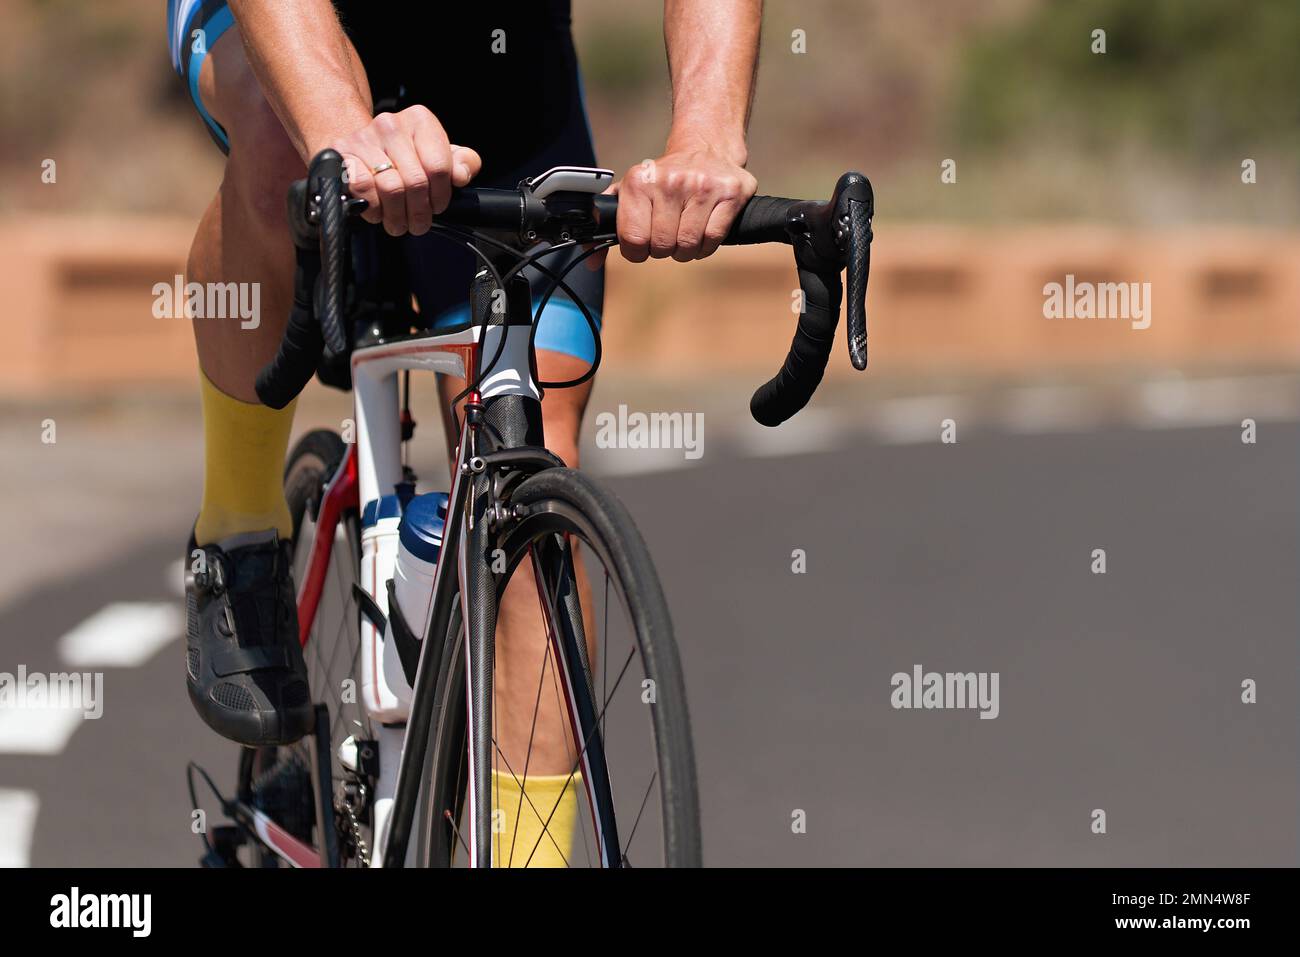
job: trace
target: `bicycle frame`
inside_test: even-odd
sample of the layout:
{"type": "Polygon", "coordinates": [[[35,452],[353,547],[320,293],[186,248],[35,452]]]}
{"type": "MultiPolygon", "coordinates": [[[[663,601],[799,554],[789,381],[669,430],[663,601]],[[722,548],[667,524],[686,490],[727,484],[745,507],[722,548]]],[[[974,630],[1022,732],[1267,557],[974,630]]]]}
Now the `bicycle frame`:
{"type": "MultiPolygon", "coordinates": [[[[323,491],[310,543],[307,573],[297,587],[300,640],[306,646],[316,617],[341,519],[351,510],[357,513],[405,478],[401,464],[398,373],[408,370],[435,372],[462,378],[484,358],[499,354],[497,363],[469,399],[482,402],[511,394],[541,400],[528,368],[528,325],[470,327],[443,334],[428,333],[356,348],[351,359],[357,437],[323,491]]],[[[464,622],[471,621],[469,605],[460,584],[467,576],[467,542],[461,532],[475,468],[470,464],[474,452],[470,418],[466,416],[456,448],[445,530],[425,621],[409,623],[423,637],[406,727],[377,727],[380,751],[379,773],[373,798],[373,866],[398,867],[406,864],[434,710],[434,686],[455,596],[459,591],[464,622]]],[[[239,815],[247,830],[268,849],[294,867],[332,866],[329,847],[316,848],[293,837],[261,811],[241,805],[239,815]]],[[[487,738],[474,747],[477,720],[469,707],[470,772],[466,809],[470,867],[479,865],[484,847],[473,836],[489,833],[476,808],[474,762],[485,758],[487,738]]],[[[370,596],[385,609],[387,596],[382,585],[392,576],[392,568],[374,569],[370,596]]],[[[466,667],[467,702],[473,702],[473,668],[466,667]]],[[[329,770],[328,759],[314,763],[317,776],[329,770]]],[[[469,627],[464,628],[467,651],[474,646],[469,627]]],[[[331,809],[322,808],[317,820],[332,819],[331,809]]],[[[360,616],[360,629],[375,628],[364,616],[360,616]]]]}

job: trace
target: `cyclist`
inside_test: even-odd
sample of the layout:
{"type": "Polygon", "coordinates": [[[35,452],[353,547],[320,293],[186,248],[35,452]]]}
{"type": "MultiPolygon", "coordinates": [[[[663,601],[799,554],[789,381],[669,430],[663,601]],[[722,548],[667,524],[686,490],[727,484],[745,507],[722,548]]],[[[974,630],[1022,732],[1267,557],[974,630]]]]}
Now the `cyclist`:
{"type": "MultiPolygon", "coordinates": [[[[289,743],[306,734],[312,718],[288,556],[292,524],[280,481],[294,410],[274,411],[258,403],[253,384],[257,372],[275,353],[290,310],[294,257],[283,211],[286,189],[318,151],[332,146],[347,162],[352,193],[371,203],[364,217],[402,240],[418,308],[436,326],[461,321],[474,264],[470,254],[428,236],[432,215],[444,209],[451,189],[471,182],[502,187],[556,165],[596,165],[570,27],[569,0],[490,4],[383,4],[353,0],[168,0],[171,57],[210,133],[226,156],[223,181],[198,226],[187,264],[187,281],[259,283],[262,313],[257,324],[195,320],[205,440],[204,488],[187,561],[202,555],[208,573],[191,576],[187,586],[188,688],[197,713],[216,731],[249,747],[289,743]]],[[[762,0],[665,0],[664,27],[672,84],[672,122],[663,155],[630,170],[620,181],[619,247],[627,260],[703,258],[714,251],[757,184],[746,170],[745,136],[757,59],[762,0]]],[[[544,710],[533,738],[524,802],[512,773],[493,774],[507,815],[520,805],[527,820],[506,822],[505,832],[523,849],[536,845],[543,825],[531,809],[557,807],[547,828],[555,840],[538,845],[533,864],[557,864],[573,828],[577,788],[563,788],[572,764],[559,705],[544,710]]],[[[502,603],[495,684],[501,722],[499,744],[513,767],[528,745],[536,682],[546,645],[535,597],[507,592],[502,603]]],[[[546,381],[568,380],[584,373],[595,354],[588,327],[573,303],[557,293],[548,305],[537,334],[539,372],[546,381]]],[[[546,444],[571,467],[577,467],[579,432],[591,383],[546,394],[542,406],[546,444]]],[[[599,268],[570,272],[570,283],[599,318],[604,275],[599,268]]],[[[459,392],[464,383],[442,381],[444,403],[459,392]]]]}

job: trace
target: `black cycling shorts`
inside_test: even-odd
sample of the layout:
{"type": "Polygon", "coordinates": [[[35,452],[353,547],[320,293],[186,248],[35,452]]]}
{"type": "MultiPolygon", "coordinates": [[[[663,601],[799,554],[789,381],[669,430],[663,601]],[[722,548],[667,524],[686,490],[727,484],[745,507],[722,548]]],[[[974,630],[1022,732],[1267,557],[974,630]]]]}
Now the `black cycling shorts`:
{"type": "MultiPolygon", "coordinates": [[[[370,0],[334,0],[339,16],[367,71],[376,111],[395,111],[420,103],[437,115],[452,142],[476,149],[484,163],[475,185],[513,187],[522,179],[558,165],[595,166],[596,162],[570,26],[569,0],[534,0],[530,3],[472,4],[378,4],[370,0]]],[[[468,320],[467,292],[477,264],[472,252],[430,235],[403,239],[410,284],[421,311],[436,329],[455,326],[468,320]]],[[[204,56],[235,22],[224,0],[168,0],[168,29],[173,66],[189,88],[192,101],[220,149],[230,152],[228,135],[203,105],[197,81],[204,56]]],[[[558,290],[549,302],[537,329],[536,347],[568,354],[590,362],[596,353],[593,336],[578,307],[558,290]]],[[[603,302],[604,272],[581,264],[564,279],[588,307],[599,326],[603,302]]],[[[534,307],[550,281],[531,268],[526,272],[534,291],[534,307]]],[[[555,272],[577,255],[577,250],[548,257],[543,261],[555,272]]]]}

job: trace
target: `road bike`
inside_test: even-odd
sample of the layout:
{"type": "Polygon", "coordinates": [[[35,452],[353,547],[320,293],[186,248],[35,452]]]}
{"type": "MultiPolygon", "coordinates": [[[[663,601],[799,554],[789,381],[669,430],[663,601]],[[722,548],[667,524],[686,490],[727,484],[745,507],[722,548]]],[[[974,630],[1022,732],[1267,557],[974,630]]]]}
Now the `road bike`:
{"type": "MultiPolygon", "coordinates": [[[[603,193],[611,171],[563,166],[522,181],[516,189],[460,188],[433,224],[434,234],[472,250],[479,265],[469,293],[470,318],[455,329],[422,330],[406,289],[383,267],[392,238],[356,220],[365,203],[348,195],[342,157],[326,149],[289,193],[289,220],[297,254],[294,306],[278,354],[257,379],[259,398],[283,409],[313,376],[354,393],[355,443],[327,430],[307,433],[290,453],[284,483],[293,518],[299,627],[316,711],[315,732],[294,746],[241,750],[235,793],[225,797],[205,770],[191,763],[188,786],[196,809],[195,778],[205,780],[232,823],[204,830],[204,863],[210,866],[507,866],[529,862],[549,833],[552,808],[532,808],[544,824],[532,847],[514,846],[506,859],[492,772],[524,785],[531,771],[532,736],[525,755],[506,755],[499,733],[504,720],[535,727],[544,697],[567,723],[568,777],[580,804],[572,846],[556,848],[570,866],[698,866],[703,858],[698,789],[684,679],[668,608],[650,554],[627,510],[596,481],[567,467],[545,447],[540,402],[544,390],[584,382],[599,366],[599,337],[590,311],[564,282],[569,269],[616,242],[617,196],[603,193]],[[405,452],[413,434],[409,372],[434,371],[466,380],[462,418],[453,410],[455,445],[449,492],[420,494],[405,452]],[[534,594],[545,639],[532,715],[504,714],[494,699],[498,613],[506,590],[534,594]],[[570,382],[539,381],[534,344],[538,317],[557,289],[576,302],[596,338],[597,356],[584,376],[570,382]],[[430,573],[414,606],[396,595],[413,582],[393,556],[411,527],[423,536],[430,573]],[[551,281],[535,310],[525,269],[538,270],[551,281]],[[551,270],[546,259],[567,250],[564,269],[551,270]]],[[[807,404],[825,372],[847,284],[848,350],[855,369],[867,367],[866,293],[875,196],[865,175],[845,173],[826,202],[754,197],[738,216],[725,244],[779,242],[794,246],[803,308],[782,370],[753,394],[750,412],[763,425],[777,426],[807,404]]]]}

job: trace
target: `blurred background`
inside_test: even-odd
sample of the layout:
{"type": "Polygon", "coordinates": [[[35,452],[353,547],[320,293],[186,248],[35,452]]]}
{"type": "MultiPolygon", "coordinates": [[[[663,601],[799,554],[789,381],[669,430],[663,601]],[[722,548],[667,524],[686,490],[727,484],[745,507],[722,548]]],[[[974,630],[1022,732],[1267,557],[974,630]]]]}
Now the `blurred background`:
{"type": "MultiPolygon", "coordinates": [[[[771,432],[748,421],[748,393],[778,367],[793,328],[789,250],[749,247],[693,264],[610,262],[604,361],[589,414],[584,466],[607,477],[641,524],[664,577],[686,663],[700,764],[709,864],[1168,865],[1295,864],[1300,445],[1300,7],[1291,0],[774,1],[767,5],[749,153],[762,193],[823,198],[844,169],[867,172],[878,194],[869,308],[872,369],[854,374],[839,343],[822,392],[798,418],[771,432]],[[892,710],[889,676],[914,666],[1002,673],[1001,716],[892,710]],[[704,455],[594,448],[593,415],[618,408],[704,413],[704,455]],[[1151,322],[1044,319],[1044,285],[1071,274],[1081,281],[1151,283],[1151,322]],[[1090,573],[1092,549],[1108,549],[1107,575],[1090,573]],[[808,573],[791,575],[791,550],[806,550],[808,573]],[[1089,829],[1096,808],[1112,822],[1104,836],[1089,829]],[[1241,703],[1246,680],[1259,682],[1258,703],[1241,703]],[[939,442],[944,420],[955,423],[957,443],[939,442]]],[[[106,707],[101,720],[0,708],[0,864],[189,865],[197,853],[181,776],[189,756],[229,776],[234,754],[192,715],[181,685],[179,558],[201,491],[201,440],[192,339],[186,322],[152,317],[152,286],[182,270],[195,222],[220,180],[221,161],[167,59],[164,4],[147,0],[0,0],[0,291],[7,345],[0,351],[1,537],[0,671],[104,670],[106,707]]],[[[574,0],[575,29],[600,162],[619,171],[661,150],[670,114],[659,5],[574,0]]],[[[347,396],[311,385],[296,427],[337,426],[350,413],[347,396]]],[[[430,482],[442,474],[441,442],[427,390],[419,465],[430,482]]]]}

